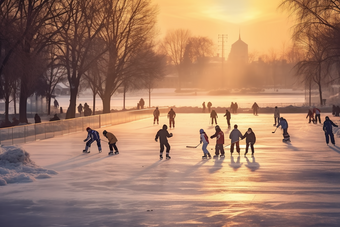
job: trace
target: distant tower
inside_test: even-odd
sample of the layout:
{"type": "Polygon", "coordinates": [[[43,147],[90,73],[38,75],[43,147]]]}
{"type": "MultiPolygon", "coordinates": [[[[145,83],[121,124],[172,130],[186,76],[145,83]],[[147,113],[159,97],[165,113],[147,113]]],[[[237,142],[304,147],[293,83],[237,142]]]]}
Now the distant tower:
{"type": "Polygon", "coordinates": [[[231,63],[240,64],[247,64],[248,62],[248,44],[241,40],[241,36],[239,31],[239,38],[236,42],[232,44],[230,52],[228,57],[228,61],[231,63]]]}

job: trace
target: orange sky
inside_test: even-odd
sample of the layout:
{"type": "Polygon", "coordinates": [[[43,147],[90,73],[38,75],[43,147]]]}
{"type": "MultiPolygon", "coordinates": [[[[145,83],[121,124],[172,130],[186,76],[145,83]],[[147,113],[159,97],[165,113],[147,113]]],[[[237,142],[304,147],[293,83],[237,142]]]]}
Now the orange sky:
{"type": "Polygon", "coordinates": [[[193,35],[206,36],[212,39],[217,46],[218,34],[228,34],[227,53],[230,51],[231,44],[238,40],[239,33],[239,28],[241,31],[241,39],[247,43],[249,48],[249,52],[267,53],[271,50],[282,51],[284,45],[287,46],[290,42],[290,37],[292,20],[288,20],[288,13],[277,9],[278,5],[283,0],[152,0],[159,6],[158,27],[163,36],[168,29],[176,29],[181,28],[191,30],[193,35]]]}

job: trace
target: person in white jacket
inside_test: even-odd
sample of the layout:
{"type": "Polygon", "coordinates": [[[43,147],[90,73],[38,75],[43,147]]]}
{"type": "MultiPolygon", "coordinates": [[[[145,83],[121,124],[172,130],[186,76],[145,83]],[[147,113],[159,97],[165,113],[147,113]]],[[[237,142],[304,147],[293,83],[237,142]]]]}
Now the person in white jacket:
{"type": "Polygon", "coordinates": [[[234,150],[234,146],[236,143],[236,149],[239,155],[240,155],[240,151],[239,142],[241,137],[242,139],[242,135],[241,133],[238,129],[238,127],[235,123],[234,128],[231,132],[229,136],[229,137],[231,140],[230,151],[232,156],[234,150]]]}
{"type": "Polygon", "coordinates": [[[205,159],[209,157],[210,159],[211,157],[211,155],[207,149],[207,147],[209,143],[208,137],[202,128],[201,130],[200,128],[200,143],[203,143],[202,148],[202,150],[204,154],[205,155],[201,157],[204,159],[205,159]]]}

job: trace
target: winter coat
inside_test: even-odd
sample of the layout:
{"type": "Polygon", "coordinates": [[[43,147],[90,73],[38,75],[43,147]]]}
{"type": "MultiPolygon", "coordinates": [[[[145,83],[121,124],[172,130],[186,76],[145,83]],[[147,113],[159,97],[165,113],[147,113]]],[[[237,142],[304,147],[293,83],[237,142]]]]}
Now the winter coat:
{"type": "Polygon", "coordinates": [[[173,110],[170,110],[168,113],[168,118],[172,118],[170,119],[175,118],[176,114],[173,110]]]}
{"type": "Polygon", "coordinates": [[[280,118],[280,112],[278,108],[275,108],[274,113],[274,117],[276,118],[280,118]]]}
{"type": "Polygon", "coordinates": [[[204,143],[202,144],[209,144],[208,136],[207,136],[205,132],[204,132],[200,134],[200,141],[204,143]]]}
{"type": "Polygon", "coordinates": [[[252,132],[248,134],[247,132],[240,138],[242,139],[246,138],[246,144],[252,143],[250,144],[255,144],[256,140],[256,137],[253,131],[250,131],[252,132]]]}
{"type": "Polygon", "coordinates": [[[287,123],[286,119],[282,118],[280,118],[280,121],[278,125],[277,124],[277,129],[280,125],[282,129],[287,129],[288,127],[288,121],[287,123]]]}
{"type": "Polygon", "coordinates": [[[89,130],[88,133],[88,135],[86,139],[84,140],[86,141],[90,139],[95,140],[100,140],[100,137],[98,132],[94,130],[89,130]]]}
{"type": "Polygon", "coordinates": [[[227,118],[225,119],[231,119],[231,115],[229,111],[227,109],[226,112],[224,116],[225,117],[227,118]]]}
{"type": "Polygon", "coordinates": [[[155,117],[159,117],[160,113],[159,109],[155,109],[153,113],[153,114],[155,117]]]}
{"type": "Polygon", "coordinates": [[[157,133],[155,137],[155,139],[156,141],[159,137],[160,139],[160,143],[164,144],[167,143],[168,143],[168,142],[167,138],[170,137],[172,137],[171,133],[170,135],[169,132],[165,129],[160,129],[157,133]]]}
{"type": "Polygon", "coordinates": [[[210,116],[212,118],[216,118],[217,116],[217,114],[215,110],[212,110],[210,116]]]}
{"type": "Polygon", "coordinates": [[[313,114],[314,113],[317,115],[319,115],[321,111],[317,108],[314,108],[313,110],[313,114]]]}
{"type": "Polygon", "coordinates": [[[236,128],[236,129],[234,128],[231,132],[229,136],[230,140],[231,138],[231,143],[234,143],[240,140],[238,139],[243,137],[242,136],[242,135],[240,131],[236,128]]]}
{"type": "Polygon", "coordinates": [[[216,144],[224,144],[224,135],[223,131],[219,130],[216,130],[215,134],[214,135],[210,137],[212,139],[216,137],[216,144]]]}
{"type": "Polygon", "coordinates": [[[118,140],[117,139],[112,133],[108,132],[105,134],[106,139],[107,138],[109,142],[109,144],[113,144],[117,142],[118,140]]]}
{"type": "Polygon", "coordinates": [[[339,127],[330,120],[328,119],[326,120],[325,120],[323,125],[323,129],[326,133],[331,134],[332,132],[332,126],[337,127],[339,127]]]}

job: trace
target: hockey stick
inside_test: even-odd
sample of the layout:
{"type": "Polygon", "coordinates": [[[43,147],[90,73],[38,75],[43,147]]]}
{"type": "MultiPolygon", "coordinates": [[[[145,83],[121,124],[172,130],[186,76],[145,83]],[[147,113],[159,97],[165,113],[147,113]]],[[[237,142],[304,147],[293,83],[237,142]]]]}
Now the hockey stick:
{"type": "Polygon", "coordinates": [[[198,146],[186,146],[186,148],[196,148],[201,144],[196,145],[198,146]]]}
{"type": "Polygon", "coordinates": [[[276,129],[271,133],[275,133],[277,129],[276,127],[276,129]]]}

